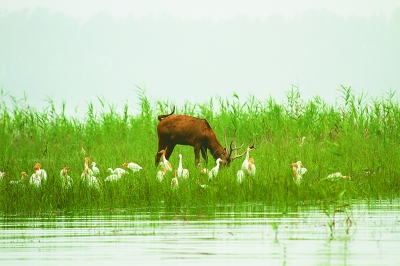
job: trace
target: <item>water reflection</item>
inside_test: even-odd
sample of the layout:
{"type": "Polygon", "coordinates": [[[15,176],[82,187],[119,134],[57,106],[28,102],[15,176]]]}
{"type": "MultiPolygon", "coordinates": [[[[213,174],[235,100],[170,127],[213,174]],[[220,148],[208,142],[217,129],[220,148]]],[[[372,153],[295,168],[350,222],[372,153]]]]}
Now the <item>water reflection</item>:
{"type": "Polygon", "coordinates": [[[222,206],[169,211],[163,210],[143,211],[114,210],[88,215],[68,215],[50,214],[35,218],[23,217],[3,217],[0,223],[2,233],[0,239],[1,265],[25,265],[38,262],[42,265],[67,264],[84,261],[90,264],[108,264],[112,261],[130,261],[145,264],[217,264],[242,265],[246,263],[268,264],[307,265],[374,265],[395,264],[400,261],[400,256],[397,252],[400,235],[399,201],[390,202],[355,203],[345,212],[324,212],[320,207],[300,206],[289,208],[280,208],[253,204],[238,206],[222,206]]]}

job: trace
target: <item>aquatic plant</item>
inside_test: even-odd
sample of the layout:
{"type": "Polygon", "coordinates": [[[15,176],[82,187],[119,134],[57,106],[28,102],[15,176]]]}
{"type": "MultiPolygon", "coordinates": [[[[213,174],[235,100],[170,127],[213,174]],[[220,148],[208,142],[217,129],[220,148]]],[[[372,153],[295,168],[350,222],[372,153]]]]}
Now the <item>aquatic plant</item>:
{"type": "MultiPolygon", "coordinates": [[[[138,89],[139,114],[131,114],[128,102],[119,114],[115,105],[109,104],[99,97],[102,108],[97,111],[89,101],[84,118],[70,117],[65,114],[66,106],[64,101],[59,111],[51,99],[46,99],[49,105],[41,111],[29,107],[26,95],[21,101],[12,97],[12,106],[5,105],[4,98],[10,96],[2,92],[0,98],[0,142],[1,148],[0,171],[7,173],[0,183],[0,211],[4,213],[39,213],[61,210],[151,207],[167,206],[173,207],[260,202],[271,204],[288,204],[328,202],[348,199],[377,199],[398,197],[400,193],[399,171],[397,166],[400,153],[398,146],[399,141],[400,107],[393,99],[393,91],[380,98],[367,99],[365,94],[358,96],[352,94],[351,87],[342,87],[342,97],[333,105],[326,104],[319,96],[307,101],[303,100],[299,91],[295,88],[287,94],[287,102],[278,103],[273,99],[261,100],[251,96],[242,101],[235,93],[232,99],[213,99],[203,104],[186,102],[183,107],[176,106],[176,113],[185,113],[207,119],[217,136],[221,138],[227,126],[227,138],[232,140],[235,133],[238,143],[253,144],[258,147],[251,152],[257,166],[257,175],[245,176],[241,183],[237,183],[237,171],[241,168],[242,160],[234,161],[230,167],[220,170],[217,177],[210,180],[193,164],[186,165],[191,177],[179,181],[179,189],[171,190],[172,172],[167,171],[162,182],[157,177],[157,172],[162,168],[154,166],[154,155],[157,151],[157,115],[170,112],[175,104],[149,101],[143,90],[138,89]],[[17,185],[9,181],[21,179],[21,172],[26,172],[30,176],[36,163],[40,163],[47,172],[48,178],[39,188],[27,184],[17,185]],[[90,157],[101,171],[96,177],[99,181],[99,189],[88,187],[81,177],[85,157],[90,157]],[[137,162],[143,169],[137,172],[130,171],[116,182],[103,182],[108,174],[105,169],[118,167],[129,161],[137,162]],[[308,170],[300,185],[294,183],[291,163],[300,160],[308,170]],[[67,166],[72,183],[71,188],[65,189],[59,172],[67,166]],[[326,180],[327,175],[336,172],[346,173],[352,179],[326,180]]],[[[170,160],[173,168],[177,170],[180,153],[188,163],[194,161],[193,149],[189,146],[177,146],[170,160]]],[[[211,159],[208,165],[201,163],[210,170],[214,165],[211,159]]]]}

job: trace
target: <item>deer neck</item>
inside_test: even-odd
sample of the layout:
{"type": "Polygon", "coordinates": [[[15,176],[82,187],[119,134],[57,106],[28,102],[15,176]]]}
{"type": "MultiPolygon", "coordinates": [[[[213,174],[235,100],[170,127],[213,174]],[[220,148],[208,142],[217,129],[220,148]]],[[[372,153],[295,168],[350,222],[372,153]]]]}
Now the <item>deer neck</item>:
{"type": "Polygon", "coordinates": [[[223,153],[224,153],[224,149],[221,144],[220,144],[216,138],[215,139],[210,141],[209,144],[208,148],[210,151],[212,155],[215,160],[222,157],[223,153]]]}

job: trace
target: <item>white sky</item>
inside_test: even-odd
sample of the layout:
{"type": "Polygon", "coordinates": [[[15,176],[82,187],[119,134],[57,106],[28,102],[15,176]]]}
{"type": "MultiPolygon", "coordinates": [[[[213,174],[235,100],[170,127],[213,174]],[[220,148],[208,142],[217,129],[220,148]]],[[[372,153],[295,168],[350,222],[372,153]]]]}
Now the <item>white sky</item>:
{"type": "Polygon", "coordinates": [[[86,20],[101,12],[105,12],[117,18],[123,18],[132,14],[136,17],[140,18],[146,16],[157,16],[164,13],[176,17],[188,19],[199,19],[210,18],[217,21],[231,18],[239,14],[247,15],[253,18],[264,18],[273,14],[280,14],[289,18],[310,9],[325,9],[346,16],[369,17],[372,15],[381,14],[390,20],[391,14],[396,7],[400,7],[400,1],[396,0],[350,0],[304,0],[300,1],[296,0],[254,0],[250,1],[236,0],[221,0],[217,1],[209,0],[196,1],[176,0],[163,1],[157,0],[143,0],[139,1],[123,0],[106,1],[104,0],[74,0],[64,1],[42,0],[0,0],[0,7],[12,11],[27,7],[41,6],[48,9],[52,12],[61,12],[77,18],[86,20]]]}

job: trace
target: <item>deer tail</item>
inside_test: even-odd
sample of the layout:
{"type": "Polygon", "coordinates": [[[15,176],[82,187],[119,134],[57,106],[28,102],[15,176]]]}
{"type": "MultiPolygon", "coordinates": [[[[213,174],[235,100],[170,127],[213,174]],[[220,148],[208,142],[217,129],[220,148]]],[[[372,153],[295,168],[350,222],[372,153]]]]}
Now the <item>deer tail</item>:
{"type": "Polygon", "coordinates": [[[175,110],[175,106],[174,106],[171,113],[167,114],[159,115],[158,117],[159,122],[160,121],[165,118],[173,114],[175,110]]]}

